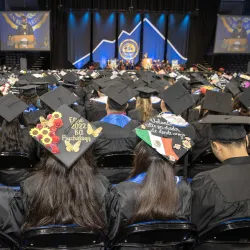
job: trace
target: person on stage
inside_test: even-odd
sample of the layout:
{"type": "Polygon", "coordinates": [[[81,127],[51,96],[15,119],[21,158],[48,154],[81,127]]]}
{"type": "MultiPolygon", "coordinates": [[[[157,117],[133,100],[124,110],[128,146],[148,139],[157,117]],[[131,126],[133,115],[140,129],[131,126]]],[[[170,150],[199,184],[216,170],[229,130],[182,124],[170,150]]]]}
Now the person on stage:
{"type": "Polygon", "coordinates": [[[243,39],[247,39],[247,34],[246,30],[243,26],[243,22],[242,20],[238,20],[237,23],[237,27],[233,30],[232,37],[233,38],[243,39]]]}
{"type": "Polygon", "coordinates": [[[34,35],[34,32],[32,26],[27,22],[27,18],[26,16],[22,16],[21,20],[21,24],[18,26],[17,31],[17,35],[34,35]]]}

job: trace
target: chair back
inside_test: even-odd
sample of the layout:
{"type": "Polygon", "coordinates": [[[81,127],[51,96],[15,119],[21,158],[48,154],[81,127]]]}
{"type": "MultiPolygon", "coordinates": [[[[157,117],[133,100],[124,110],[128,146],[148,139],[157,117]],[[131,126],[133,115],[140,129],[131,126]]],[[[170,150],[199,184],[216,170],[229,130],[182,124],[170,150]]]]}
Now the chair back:
{"type": "Polygon", "coordinates": [[[45,226],[31,229],[23,232],[22,237],[22,249],[76,249],[74,250],[81,249],[90,249],[96,247],[100,247],[100,249],[104,249],[104,239],[103,235],[92,232],[87,232],[82,228],[76,225],[52,225],[48,226],[45,226]]]}
{"type": "Polygon", "coordinates": [[[221,244],[240,244],[245,245],[249,247],[248,249],[250,249],[250,218],[239,218],[241,219],[236,219],[223,222],[217,225],[211,229],[200,235],[198,240],[199,244],[210,243],[223,245],[221,244]]]}
{"type": "Polygon", "coordinates": [[[155,249],[157,246],[157,249],[175,249],[176,246],[181,247],[194,245],[197,237],[197,230],[195,225],[186,221],[174,220],[172,221],[155,221],[139,223],[131,225],[125,228],[121,235],[117,237],[113,244],[112,249],[123,249],[124,247],[139,248],[155,249]]]}
{"type": "Polygon", "coordinates": [[[16,241],[10,236],[2,232],[0,232],[0,249],[10,249],[15,250],[20,249],[19,243],[16,241]]]}
{"type": "Polygon", "coordinates": [[[30,162],[29,154],[25,153],[15,152],[1,152],[0,155],[0,169],[24,169],[33,168],[31,160],[30,162]]]}
{"type": "Polygon", "coordinates": [[[195,164],[219,164],[220,162],[213,153],[211,148],[208,149],[198,157],[198,159],[194,160],[196,161],[192,163],[195,164]]]}

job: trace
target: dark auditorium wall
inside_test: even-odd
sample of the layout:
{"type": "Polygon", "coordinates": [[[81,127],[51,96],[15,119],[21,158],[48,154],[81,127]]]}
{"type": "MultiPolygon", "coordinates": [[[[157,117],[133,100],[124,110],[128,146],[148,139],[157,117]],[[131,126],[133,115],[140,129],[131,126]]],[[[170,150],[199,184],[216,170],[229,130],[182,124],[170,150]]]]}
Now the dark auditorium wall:
{"type": "MultiPolygon", "coordinates": [[[[191,16],[191,24],[188,56],[189,60],[189,64],[200,62],[202,62],[204,54],[211,39],[216,23],[216,14],[221,0],[211,0],[207,1],[201,0],[143,0],[133,0],[133,4],[134,10],[165,11],[186,13],[195,11],[197,7],[197,1],[200,11],[198,16],[191,16]]],[[[105,9],[110,10],[128,10],[132,0],[126,0],[121,1],[115,0],[88,0],[84,1],[80,0],[38,0],[39,2],[40,9],[44,10],[46,9],[51,10],[52,20],[52,64],[52,68],[72,68],[71,64],[67,59],[67,14],[66,9],[96,9],[101,10],[105,9]]]]}

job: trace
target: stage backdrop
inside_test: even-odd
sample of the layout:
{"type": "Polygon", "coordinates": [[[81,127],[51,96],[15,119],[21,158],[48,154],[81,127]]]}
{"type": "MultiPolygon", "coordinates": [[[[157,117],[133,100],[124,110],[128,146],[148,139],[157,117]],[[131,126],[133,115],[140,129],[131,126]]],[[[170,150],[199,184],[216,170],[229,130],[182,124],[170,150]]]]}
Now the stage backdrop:
{"type": "Polygon", "coordinates": [[[81,13],[79,12],[70,12],[68,18],[68,59],[74,66],[78,68],[82,68],[90,59],[90,54],[91,22],[91,16],[90,12],[81,13]]]}
{"type": "Polygon", "coordinates": [[[93,61],[98,62],[100,62],[100,65],[103,69],[107,64],[107,60],[112,59],[110,58],[115,58],[115,53],[116,31],[116,14],[114,13],[103,13],[95,12],[94,14],[93,25],[93,61]]]}
{"type": "Polygon", "coordinates": [[[1,46],[1,50],[6,50],[10,51],[17,50],[25,51],[30,50],[35,50],[50,51],[50,12],[38,11],[40,12],[0,12],[0,28],[1,46]]]}
{"type": "Polygon", "coordinates": [[[82,68],[91,58],[91,52],[93,61],[100,62],[100,67],[106,67],[108,59],[112,59],[117,55],[119,60],[134,60],[135,64],[139,62],[140,57],[140,53],[148,53],[148,57],[154,60],[162,60],[166,58],[170,61],[177,60],[181,64],[187,63],[187,44],[189,33],[190,15],[169,15],[161,14],[117,13],[107,13],[103,12],[85,13],[78,12],[78,13],[71,12],[69,15],[68,36],[68,57],[70,62],[77,68],[82,68]]]}

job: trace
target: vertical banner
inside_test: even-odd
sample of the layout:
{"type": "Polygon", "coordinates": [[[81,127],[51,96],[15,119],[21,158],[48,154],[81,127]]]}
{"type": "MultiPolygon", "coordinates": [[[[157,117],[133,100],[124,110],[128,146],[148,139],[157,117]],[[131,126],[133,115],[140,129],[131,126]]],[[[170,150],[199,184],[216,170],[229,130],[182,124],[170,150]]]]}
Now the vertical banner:
{"type": "Polygon", "coordinates": [[[100,62],[100,65],[103,69],[107,64],[107,60],[111,59],[115,57],[115,53],[116,31],[116,14],[114,13],[103,13],[96,12],[94,13],[93,26],[93,61],[98,62],[100,62]]]}
{"type": "Polygon", "coordinates": [[[126,60],[134,60],[135,65],[139,60],[140,43],[141,27],[141,16],[140,14],[132,13],[120,13],[119,16],[119,24],[118,28],[119,32],[118,41],[118,59],[121,60],[121,59],[126,60]]]}
{"type": "Polygon", "coordinates": [[[144,28],[143,39],[143,54],[147,53],[149,58],[151,58],[154,60],[159,60],[157,59],[164,60],[165,42],[166,18],[166,14],[145,14],[145,17],[143,21],[144,28]]]}
{"type": "Polygon", "coordinates": [[[187,15],[179,14],[170,14],[169,16],[168,27],[168,31],[167,52],[167,58],[171,63],[173,59],[174,60],[178,60],[179,65],[180,64],[185,64],[187,60],[186,56],[187,54],[187,45],[189,33],[190,17],[187,13],[187,15]]]}
{"type": "Polygon", "coordinates": [[[81,13],[77,12],[72,12],[72,10],[69,14],[68,19],[68,60],[78,69],[83,67],[90,59],[90,44],[91,20],[91,16],[90,12],[81,13]]]}

